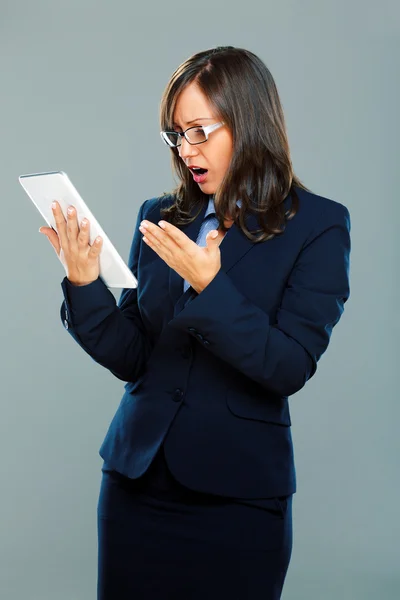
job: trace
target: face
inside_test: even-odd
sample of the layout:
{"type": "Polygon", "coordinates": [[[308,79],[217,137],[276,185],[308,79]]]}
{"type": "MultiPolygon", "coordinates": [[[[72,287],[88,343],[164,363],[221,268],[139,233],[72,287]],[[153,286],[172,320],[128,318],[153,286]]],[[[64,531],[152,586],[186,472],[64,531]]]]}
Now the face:
{"type": "MultiPolygon", "coordinates": [[[[215,193],[222,181],[229,166],[233,152],[233,139],[227,125],[223,126],[210,133],[207,141],[197,145],[191,145],[186,139],[182,138],[181,146],[178,147],[179,155],[185,164],[187,168],[198,167],[208,170],[204,177],[200,178],[192,173],[199,186],[204,193],[210,195],[215,193]]],[[[195,83],[190,83],[180,94],[177,101],[174,114],[174,130],[183,131],[192,126],[205,126],[217,123],[221,120],[209,102],[207,98],[195,83]]]]}

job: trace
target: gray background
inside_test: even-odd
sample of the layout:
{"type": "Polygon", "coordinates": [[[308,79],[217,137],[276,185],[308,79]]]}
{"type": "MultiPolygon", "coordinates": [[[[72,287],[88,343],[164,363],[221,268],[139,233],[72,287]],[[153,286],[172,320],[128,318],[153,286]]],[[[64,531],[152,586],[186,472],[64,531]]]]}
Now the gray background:
{"type": "Polygon", "coordinates": [[[237,7],[212,1],[136,5],[131,1],[0,1],[1,127],[1,256],[0,587],[1,600],[81,600],[95,598],[97,564],[96,512],[101,464],[97,451],[122,394],[124,384],[91,360],[64,330],[59,317],[64,271],[46,238],[36,232],[44,222],[18,183],[19,174],[61,169],[66,171],[126,260],[139,206],[144,200],[172,188],[168,151],[159,138],[158,111],[162,91],[174,69],[192,53],[217,45],[228,44],[248,48],[264,59],[276,80],[285,111],[295,171],[313,191],[344,203],[352,216],[351,298],[315,377],[291,401],[298,484],[294,502],[294,547],[283,595],[284,600],[398,599],[400,594],[399,554],[398,405],[395,346],[399,333],[398,243],[394,233],[400,218],[397,180],[399,83],[399,13],[394,2],[329,1],[277,2],[248,0],[237,7]]]}

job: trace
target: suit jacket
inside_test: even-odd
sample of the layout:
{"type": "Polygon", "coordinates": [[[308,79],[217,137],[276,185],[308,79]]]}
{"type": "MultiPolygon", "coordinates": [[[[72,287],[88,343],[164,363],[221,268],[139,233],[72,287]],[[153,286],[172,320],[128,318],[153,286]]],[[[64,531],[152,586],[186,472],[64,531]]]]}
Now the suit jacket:
{"type": "MultiPolygon", "coordinates": [[[[339,203],[296,187],[300,203],[296,216],[287,223],[284,234],[260,243],[252,243],[234,223],[220,245],[222,265],[217,275],[199,295],[191,287],[183,293],[183,279],[143,242],[138,227],[143,218],[157,223],[160,219],[160,208],[173,202],[173,196],[149,199],[140,208],[129,257],[129,266],[138,280],[138,289],[123,289],[118,303],[101,278],[86,286],[75,287],[64,277],[61,317],[70,334],[94,360],[125,382],[125,392],[100,449],[100,454],[110,467],[133,479],[145,473],[162,443],[169,467],[176,479],[191,489],[238,498],[259,498],[292,494],[297,490],[288,398],[300,390],[315,373],[318,361],[328,345],[333,328],[341,317],[349,292],[350,220],[348,209],[339,203]]],[[[206,210],[207,202],[193,223],[180,228],[195,242],[206,210]]],[[[250,229],[257,229],[256,217],[249,215],[246,222],[250,229]]],[[[290,194],[285,200],[285,208],[290,208],[290,194]]]]}

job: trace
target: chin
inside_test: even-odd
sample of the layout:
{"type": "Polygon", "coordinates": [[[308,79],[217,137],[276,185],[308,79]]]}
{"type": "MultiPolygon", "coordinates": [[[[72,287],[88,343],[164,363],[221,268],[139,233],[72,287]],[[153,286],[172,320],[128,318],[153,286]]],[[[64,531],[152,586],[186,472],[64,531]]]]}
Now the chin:
{"type": "Polygon", "coordinates": [[[201,190],[204,194],[210,195],[214,195],[216,192],[216,186],[209,184],[206,182],[203,184],[198,184],[201,190]]]}

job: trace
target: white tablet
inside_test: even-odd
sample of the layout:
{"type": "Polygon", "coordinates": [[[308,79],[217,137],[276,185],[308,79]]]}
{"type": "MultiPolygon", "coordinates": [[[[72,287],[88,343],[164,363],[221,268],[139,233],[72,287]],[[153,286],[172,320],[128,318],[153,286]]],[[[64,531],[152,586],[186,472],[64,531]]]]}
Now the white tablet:
{"type": "Polygon", "coordinates": [[[129,268],[123,260],[73,185],[66,173],[59,171],[53,172],[22,175],[18,179],[28,195],[50,227],[57,231],[51,206],[52,200],[57,200],[60,205],[64,215],[66,217],[68,206],[73,205],[76,209],[79,224],[85,216],[89,221],[90,231],[90,245],[99,234],[103,240],[103,245],[100,254],[100,276],[108,288],[137,288],[137,280],[129,268]]]}

